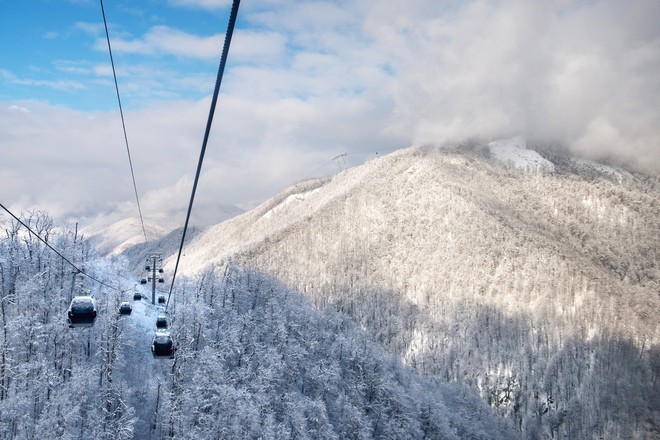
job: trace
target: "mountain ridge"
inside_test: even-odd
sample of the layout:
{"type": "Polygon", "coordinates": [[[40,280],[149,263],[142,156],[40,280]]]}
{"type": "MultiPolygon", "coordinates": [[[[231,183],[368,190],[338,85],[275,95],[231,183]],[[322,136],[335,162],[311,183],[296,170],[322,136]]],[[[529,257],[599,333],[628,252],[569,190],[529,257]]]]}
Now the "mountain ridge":
{"type": "MultiPolygon", "coordinates": [[[[535,147],[535,154],[523,153],[519,157],[552,161],[553,169],[494,159],[488,146],[469,148],[409,147],[330,177],[299,182],[248,212],[200,232],[186,243],[179,270],[183,276],[196,277],[209,268],[240,267],[265,275],[302,294],[319,309],[330,307],[350,316],[380,344],[418,373],[471,387],[501,415],[510,419],[525,437],[595,438],[616,436],[643,437],[659,431],[658,385],[654,366],[660,363],[659,297],[660,205],[656,178],[566,156],[562,152],[535,147]]],[[[172,270],[174,255],[164,258],[166,274],[172,270]]]]}
{"type": "Polygon", "coordinates": [[[459,152],[430,147],[411,147],[344,171],[329,179],[293,186],[256,209],[204,231],[187,244],[180,271],[191,276],[210,266],[232,264],[260,271],[305,294],[319,308],[331,306],[350,315],[391,352],[422,373],[471,385],[504,416],[512,418],[523,433],[565,434],[573,438],[587,438],[587,425],[598,426],[597,432],[604,436],[624,427],[634,434],[657,429],[657,409],[652,403],[657,384],[644,391],[645,383],[652,383],[660,335],[655,319],[660,313],[657,289],[660,278],[658,266],[660,209],[657,188],[651,177],[622,173],[619,178],[589,163],[563,164],[556,173],[542,168],[518,167],[493,159],[487,151],[459,152]],[[626,408],[619,406],[611,411],[623,421],[614,428],[586,402],[584,395],[599,402],[612,401],[611,391],[597,381],[585,383],[577,378],[589,377],[595,366],[591,353],[612,365],[601,381],[632,368],[640,372],[625,385],[644,397],[648,422],[638,422],[626,408]],[[612,350],[634,351],[637,360],[619,360],[612,350]],[[561,359],[561,370],[547,370],[553,352],[561,359]],[[569,409],[577,406],[589,416],[572,416],[569,409]],[[541,410],[535,396],[545,396],[541,410]],[[488,335],[490,327],[498,329],[498,336],[488,335]],[[508,396],[494,400],[493,393],[508,396]],[[551,416],[538,418],[538,411],[551,416]]]}

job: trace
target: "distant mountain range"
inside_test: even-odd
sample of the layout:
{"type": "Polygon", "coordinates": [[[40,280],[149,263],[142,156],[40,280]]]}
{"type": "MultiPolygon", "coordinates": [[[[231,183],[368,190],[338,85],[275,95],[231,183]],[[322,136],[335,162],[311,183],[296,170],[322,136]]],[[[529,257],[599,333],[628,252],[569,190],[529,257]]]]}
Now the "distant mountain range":
{"type": "MultiPolygon", "coordinates": [[[[108,225],[103,223],[93,223],[80,230],[90,240],[101,255],[117,255],[134,246],[144,244],[145,234],[150,242],[162,239],[176,229],[181,228],[185,220],[185,211],[175,213],[171,212],[162,213],[145,218],[144,232],[139,217],[132,217],[108,225]]],[[[236,206],[218,206],[213,209],[217,221],[222,221],[245,212],[236,206]]],[[[192,216],[190,225],[196,228],[202,228],[208,225],[207,220],[192,216]]]]}
{"type": "MultiPolygon", "coordinates": [[[[657,322],[660,315],[660,183],[658,177],[631,173],[620,168],[571,157],[557,149],[529,148],[522,137],[485,144],[452,148],[410,147],[329,177],[299,182],[256,208],[192,235],[179,268],[182,275],[196,276],[210,267],[235,266],[262,273],[301,293],[320,309],[331,307],[350,316],[378,342],[413,370],[440,380],[470,385],[499,414],[510,419],[526,438],[650,438],[660,435],[660,329],[657,322]]],[[[131,247],[130,237],[121,242],[97,241],[107,253],[123,252],[139,268],[145,248],[131,247]]],[[[150,245],[163,251],[166,274],[172,271],[176,248],[155,242],[150,245]]]]}

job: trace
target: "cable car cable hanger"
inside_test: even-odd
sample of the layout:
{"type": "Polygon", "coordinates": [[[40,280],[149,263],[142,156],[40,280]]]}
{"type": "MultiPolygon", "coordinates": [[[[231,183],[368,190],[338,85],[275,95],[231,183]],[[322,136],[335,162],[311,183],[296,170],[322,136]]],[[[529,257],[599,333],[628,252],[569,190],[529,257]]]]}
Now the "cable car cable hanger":
{"type": "Polygon", "coordinates": [[[135,194],[142,230],[144,235],[145,243],[148,243],[148,241],[145,227],[139,199],[134,170],[131,157],[124,116],[120,96],[112,51],[110,41],[108,27],[103,2],[103,0],[100,0],[101,9],[103,17],[107,43],[112,69],[121,119],[125,142],[132,179],[135,194]]]}
{"type": "Polygon", "coordinates": [[[0,207],[3,209],[12,217],[49,248],[59,256],[70,265],[77,270],[77,272],[97,282],[102,285],[112,289],[123,293],[124,291],[114,286],[108,284],[86,273],[78,267],[68,259],[36,233],[33,230],[1,203],[0,202],[0,207]]]}
{"type": "Polygon", "coordinates": [[[233,0],[232,8],[230,14],[227,30],[225,38],[214,91],[208,117],[204,136],[192,190],[181,240],[167,300],[165,311],[168,308],[181,256],[196,191],[209,136],[224,71],[231,41],[240,3],[240,0],[233,0]]]}

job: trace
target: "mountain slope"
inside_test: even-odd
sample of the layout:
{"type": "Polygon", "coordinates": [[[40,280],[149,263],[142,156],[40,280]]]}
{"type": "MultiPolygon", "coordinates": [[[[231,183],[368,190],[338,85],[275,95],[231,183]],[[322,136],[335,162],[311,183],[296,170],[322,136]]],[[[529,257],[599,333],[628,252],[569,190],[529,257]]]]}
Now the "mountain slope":
{"type": "MultiPolygon", "coordinates": [[[[185,219],[185,211],[168,211],[170,212],[151,213],[150,217],[145,217],[144,221],[145,231],[138,217],[129,218],[106,225],[104,219],[97,219],[83,228],[81,232],[89,239],[101,255],[108,256],[120,254],[136,246],[145,245],[145,233],[150,242],[160,240],[182,226],[185,219]]],[[[207,216],[212,216],[216,221],[220,221],[231,218],[244,212],[240,208],[229,205],[206,205],[201,211],[206,214],[202,216],[196,214],[191,216],[191,224],[196,228],[202,228],[208,224],[207,216]]]]}
{"type": "Polygon", "coordinates": [[[32,438],[147,439],[373,439],[377,438],[518,439],[511,423],[500,418],[474,393],[459,385],[438,383],[413,373],[371,341],[348,317],[332,310],[317,311],[304,298],[265,275],[233,266],[217,273],[209,271],[196,280],[186,280],[169,303],[168,328],[174,340],[174,358],[153,358],[150,350],[155,331],[156,316],[165,310],[146,301],[150,290],[127,277],[126,258],[100,259],[87,241],[68,228],[56,228],[45,213],[29,214],[32,222],[43,226],[42,233],[92,278],[71,271],[61,258],[16,222],[2,223],[5,233],[0,240],[0,439],[15,440],[32,438]],[[73,296],[82,294],[95,296],[97,316],[91,327],[71,328],[67,325],[67,308],[73,296]],[[122,300],[133,303],[131,315],[117,313],[122,300]],[[145,299],[134,301],[134,292],[143,292],[145,299]]]}
{"type": "Polygon", "coordinates": [[[187,245],[181,271],[194,275],[207,265],[231,263],[261,271],[306,295],[318,307],[330,305],[352,316],[391,352],[422,373],[470,385],[529,437],[561,435],[577,438],[618,435],[643,436],[658,430],[657,370],[660,335],[656,320],[660,313],[659,297],[660,207],[657,178],[620,174],[616,179],[594,166],[564,158],[550,167],[518,169],[504,164],[487,154],[449,152],[428,147],[406,149],[343,172],[333,178],[300,183],[252,211],[204,231],[187,245]]]}

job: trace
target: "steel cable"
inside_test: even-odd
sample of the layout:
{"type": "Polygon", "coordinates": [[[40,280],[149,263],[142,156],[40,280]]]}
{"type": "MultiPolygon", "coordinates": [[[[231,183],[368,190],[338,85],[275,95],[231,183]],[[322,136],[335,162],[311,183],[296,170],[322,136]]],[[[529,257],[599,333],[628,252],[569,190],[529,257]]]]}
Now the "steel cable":
{"type": "Polygon", "coordinates": [[[206,126],[192,190],[186,217],[171,283],[165,310],[168,308],[184,244],[195,195],[199,179],[213,119],[226,62],[240,3],[240,0],[233,0],[232,8],[230,14],[228,26],[225,38],[214,91],[206,126]]]}

